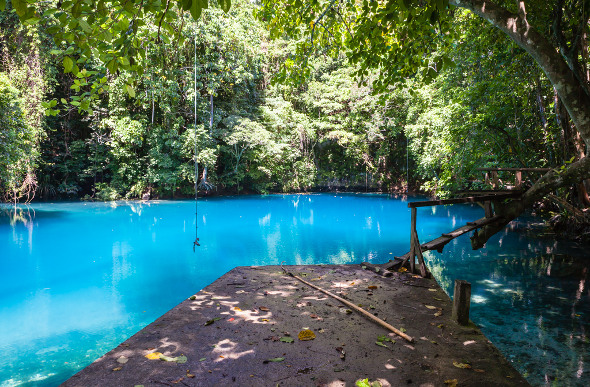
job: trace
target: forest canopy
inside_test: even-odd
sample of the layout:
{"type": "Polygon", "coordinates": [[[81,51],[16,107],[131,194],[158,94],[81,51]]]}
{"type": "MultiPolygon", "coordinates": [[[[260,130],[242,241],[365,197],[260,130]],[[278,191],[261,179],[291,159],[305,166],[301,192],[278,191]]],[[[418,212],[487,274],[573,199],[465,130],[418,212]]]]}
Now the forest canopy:
{"type": "MultiPolygon", "coordinates": [[[[323,189],[404,190],[410,185],[441,197],[466,188],[487,188],[477,167],[547,167],[553,170],[543,177],[531,175],[523,202],[506,208],[504,220],[509,221],[551,191],[579,207],[590,205],[584,180],[590,177],[586,151],[590,138],[587,1],[530,1],[490,3],[476,0],[426,1],[299,1],[254,3],[247,1],[62,1],[34,2],[0,1],[0,97],[3,127],[0,136],[1,166],[0,193],[6,201],[59,198],[115,199],[143,197],[183,197],[195,192],[194,156],[200,164],[198,183],[203,192],[285,192],[323,189]]],[[[500,177],[506,187],[510,184],[508,175],[500,177]]]]}

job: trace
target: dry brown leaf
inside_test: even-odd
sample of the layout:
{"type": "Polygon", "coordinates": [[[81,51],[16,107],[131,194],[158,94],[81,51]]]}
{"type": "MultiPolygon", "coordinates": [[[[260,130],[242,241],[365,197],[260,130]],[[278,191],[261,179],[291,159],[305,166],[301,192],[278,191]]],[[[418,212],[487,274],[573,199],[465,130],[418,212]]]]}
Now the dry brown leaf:
{"type": "Polygon", "coordinates": [[[269,311],[270,311],[270,309],[266,307],[262,306],[260,307],[259,308],[260,311],[266,311],[264,312],[269,311]]]}
{"type": "Polygon", "coordinates": [[[476,372],[481,373],[485,373],[485,370],[481,369],[474,369],[476,368],[472,369],[476,372]]]}
{"type": "Polygon", "coordinates": [[[369,289],[373,290],[378,288],[378,287],[374,285],[370,285],[369,287],[368,285],[368,289],[369,289]]]}

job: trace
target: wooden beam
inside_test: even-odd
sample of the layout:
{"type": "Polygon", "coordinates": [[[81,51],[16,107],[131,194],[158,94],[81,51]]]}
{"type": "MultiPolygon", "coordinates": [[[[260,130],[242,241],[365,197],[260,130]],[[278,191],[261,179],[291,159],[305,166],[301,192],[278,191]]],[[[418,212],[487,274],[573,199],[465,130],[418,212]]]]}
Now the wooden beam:
{"type": "Polygon", "coordinates": [[[508,189],[506,190],[466,190],[457,192],[457,195],[495,195],[506,194],[521,193],[521,194],[525,191],[519,190],[512,190],[508,189]]]}
{"type": "Polygon", "coordinates": [[[414,208],[430,206],[446,205],[450,204],[471,203],[483,202],[493,200],[502,200],[504,199],[520,197],[523,194],[519,191],[515,191],[517,192],[492,195],[485,195],[459,198],[436,200],[429,201],[409,202],[408,205],[409,208],[414,208]]]}
{"type": "Polygon", "coordinates": [[[526,172],[548,172],[552,170],[552,168],[510,168],[506,167],[508,168],[478,168],[474,169],[477,171],[488,172],[496,171],[494,172],[503,171],[508,171],[515,172],[519,171],[526,172]]]}
{"type": "MultiPolygon", "coordinates": [[[[477,220],[473,222],[468,222],[467,225],[458,228],[450,233],[446,233],[441,236],[423,244],[421,244],[421,251],[436,250],[441,252],[445,245],[454,239],[469,232],[482,227],[488,224],[501,220],[503,218],[500,216],[494,216],[490,218],[482,218],[477,220]]],[[[401,260],[405,260],[410,257],[411,251],[399,257],[395,257],[401,260]]]]}

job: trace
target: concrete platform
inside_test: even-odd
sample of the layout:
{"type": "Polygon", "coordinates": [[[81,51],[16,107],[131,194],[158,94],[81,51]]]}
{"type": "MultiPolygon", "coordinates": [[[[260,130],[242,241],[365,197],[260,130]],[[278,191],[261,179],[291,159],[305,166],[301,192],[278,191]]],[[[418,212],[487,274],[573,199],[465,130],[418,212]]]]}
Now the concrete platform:
{"type": "Polygon", "coordinates": [[[287,266],[286,269],[312,283],[357,304],[414,338],[414,343],[408,342],[356,312],[352,312],[338,301],[284,274],[279,266],[249,267],[235,268],[195,295],[182,303],[65,382],[63,386],[304,386],[354,386],[357,380],[379,381],[382,386],[529,386],[525,380],[475,326],[463,327],[451,321],[451,301],[433,279],[415,278],[407,273],[396,273],[388,279],[362,269],[357,265],[323,265],[319,266],[287,266]],[[298,333],[305,329],[313,331],[316,339],[303,341],[298,338],[298,333]],[[156,352],[165,355],[163,361],[156,352]]]}

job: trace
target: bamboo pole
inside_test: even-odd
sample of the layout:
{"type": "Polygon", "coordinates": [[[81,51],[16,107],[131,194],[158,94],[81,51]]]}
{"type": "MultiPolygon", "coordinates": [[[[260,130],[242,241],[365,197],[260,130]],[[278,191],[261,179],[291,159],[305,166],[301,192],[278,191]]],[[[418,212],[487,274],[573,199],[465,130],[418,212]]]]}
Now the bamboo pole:
{"type": "Polygon", "coordinates": [[[286,275],[293,277],[303,283],[337,300],[367,317],[380,325],[385,328],[388,329],[409,342],[413,343],[414,339],[391,325],[354,304],[334,294],[315,285],[304,280],[300,277],[288,272],[285,268],[281,267],[286,275]]]}

